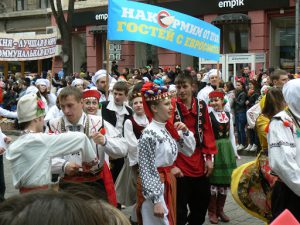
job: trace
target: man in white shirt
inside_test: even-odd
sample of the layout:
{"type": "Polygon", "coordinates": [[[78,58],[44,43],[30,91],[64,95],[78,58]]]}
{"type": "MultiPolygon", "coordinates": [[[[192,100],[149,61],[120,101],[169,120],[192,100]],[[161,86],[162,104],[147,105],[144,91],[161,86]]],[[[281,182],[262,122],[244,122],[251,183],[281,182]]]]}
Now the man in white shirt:
{"type": "MultiPolygon", "coordinates": [[[[97,158],[92,146],[86,136],[80,133],[57,135],[42,134],[44,126],[45,104],[36,94],[29,94],[22,97],[19,101],[17,106],[17,110],[20,126],[23,130],[23,135],[21,136],[9,146],[7,151],[6,156],[9,161],[11,166],[14,186],[22,193],[40,189],[48,189],[51,183],[51,161],[55,156],[79,152],[81,151],[83,162],[80,170],[85,171],[97,163],[97,158]]],[[[96,139],[98,137],[94,136],[92,137],[96,139]]]]}
{"type": "Polygon", "coordinates": [[[106,192],[108,201],[112,204],[116,206],[116,198],[111,173],[105,161],[109,156],[112,158],[117,158],[124,157],[127,153],[127,142],[114,127],[99,116],[85,114],[83,111],[83,104],[82,93],[78,88],[72,87],[66,87],[59,93],[59,104],[65,116],[48,121],[48,126],[49,132],[56,133],[60,133],[78,131],[84,133],[89,137],[96,137],[90,140],[99,161],[98,165],[90,169],[89,173],[82,173],[79,168],[82,162],[82,154],[73,154],[53,160],[52,167],[52,173],[57,174],[64,175],[60,180],[60,188],[67,189],[77,184],[75,183],[85,183],[99,192],[106,192]]]}
{"type": "MultiPolygon", "coordinates": [[[[107,101],[102,103],[102,107],[101,111],[103,119],[107,121],[119,131],[122,135],[123,137],[124,129],[124,125],[125,121],[131,117],[133,113],[131,108],[125,105],[125,101],[127,100],[128,92],[128,87],[126,82],[122,81],[117,81],[113,87],[113,100],[111,101],[107,101]]],[[[110,162],[112,166],[111,169],[114,181],[116,181],[117,178],[123,166],[124,160],[123,158],[119,158],[121,159],[111,160],[110,162]]]]}

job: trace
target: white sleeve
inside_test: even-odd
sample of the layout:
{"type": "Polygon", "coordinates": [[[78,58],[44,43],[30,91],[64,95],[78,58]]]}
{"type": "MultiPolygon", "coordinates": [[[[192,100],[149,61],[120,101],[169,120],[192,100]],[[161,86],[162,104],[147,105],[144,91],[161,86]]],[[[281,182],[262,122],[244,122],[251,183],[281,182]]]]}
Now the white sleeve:
{"type": "Polygon", "coordinates": [[[16,119],[17,117],[17,112],[13,112],[2,108],[1,106],[0,108],[0,116],[8,118],[12,118],[16,119]]]}
{"type": "Polygon", "coordinates": [[[180,135],[180,139],[181,140],[177,141],[178,150],[184,154],[188,156],[191,156],[193,154],[196,147],[196,143],[193,132],[189,131],[186,133],[185,133],[180,130],[179,132],[178,130],[179,137],[180,135]]]}
{"type": "Polygon", "coordinates": [[[128,146],[128,155],[130,166],[132,166],[138,163],[138,152],[137,147],[138,141],[133,131],[133,126],[131,120],[127,119],[124,124],[124,138],[126,139],[128,146]]]}
{"type": "Polygon", "coordinates": [[[230,114],[230,125],[229,136],[234,152],[236,157],[237,155],[238,159],[239,157],[237,150],[236,141],[234,131],[233,117],[231,113],[230,114]]]}
{"type": "Polygon", "coordinates": [[[296,160],[296,153],[297,151],[295,141],[295,135],[289,127],[284,127],[282,120],[273,120],[270,124],[268,137],[269,153],[269,160],[271,169],[275,172],[286,185],[296,194],[300,197],[300,168],[296,160]]]}
{"type": "Polygon", "coordinates": [[[124,137],[120,134],[116,128],[106,121],[104,119],[104,126],[106,130],[106,136],[105,134],[106,139],[106,143],[105,146],[101,146],[103,147],[106,154],[115,159],[119,158],[124,157],[127,155],[128,150],[128,146],[127,142],[124,137]]]}
{"type": "Polygon", "coordinates": [[[88,138],[85,134],[78,132],[66,132],[68,133],[56,134],[58,135],[52,134],[44,134],[45,140],[50,151],[50,154],[52,158],[58,156],[66,155],[74,153],[80,151],[82,152],[82,161],[85,162],[94,162],[97,157],[93,147],[88,138]]]}
{"type": "Polygon", "coordinates": [[[208,103],[208,93],[206,93],[205,88],[201,90],[200,90],[197,95],[197,99],[199,100],[203,100],[207,105],[208,103]]]}

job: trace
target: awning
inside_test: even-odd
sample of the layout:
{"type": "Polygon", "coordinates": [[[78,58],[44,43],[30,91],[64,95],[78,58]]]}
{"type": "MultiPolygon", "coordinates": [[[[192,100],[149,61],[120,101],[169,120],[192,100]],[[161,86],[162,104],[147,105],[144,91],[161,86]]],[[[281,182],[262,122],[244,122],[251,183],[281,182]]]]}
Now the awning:
{"type": "Polygon", "coordinates": [[[90,29],[89,32],[92,33],[102,33],[107,32],[107,25],[98,25],[100,26],[95,26],[90,29]]]}
{"type": "Polygon", "coordinates": [[[244,23],[242,24],[247,24],[251,23],[251,19],[248,15],[239,13],[233,13],[229,14],[225,14],[217,16],[215,19],[213,19],[211,23],[215,25],[220,24],[239,24],[244,23]]]}

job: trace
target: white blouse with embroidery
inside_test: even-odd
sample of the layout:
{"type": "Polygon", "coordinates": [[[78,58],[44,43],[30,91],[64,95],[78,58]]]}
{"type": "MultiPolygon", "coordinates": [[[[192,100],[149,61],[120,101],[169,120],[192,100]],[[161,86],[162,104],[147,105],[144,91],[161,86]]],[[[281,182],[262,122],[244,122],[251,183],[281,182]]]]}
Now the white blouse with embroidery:
{"type": "Polygon", "coordinates": [[[163,184],[161,183],[159,173],[157,169],[159,167],[165,167],[173,165],[178,153],[178,150],[186,155],[191,156],[195,149],[196,143],[194,138],[194,134],[191,132],[184,133],[181,131],[178,132],[180,136],[180,140],[177,142],[174,140],[165,127],[165,123],[160,123],[154,120],[146,127],[146,128],[143,132],[142,136],[139,141],[138,145],[138,149],[139,155],[138,160],[140,172],[142,183],[142,188],[145,199],[150,199],[154,203],[159,202],[163,194],[163,184]]]}

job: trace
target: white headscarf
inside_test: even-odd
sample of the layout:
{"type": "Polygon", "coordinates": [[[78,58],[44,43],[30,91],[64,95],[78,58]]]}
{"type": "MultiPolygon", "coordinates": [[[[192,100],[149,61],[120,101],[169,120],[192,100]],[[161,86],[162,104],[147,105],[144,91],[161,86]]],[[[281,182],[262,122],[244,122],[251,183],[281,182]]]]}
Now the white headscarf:
{"type": "Polygon", "coordinates": [[[84,80],[80,79],[77,78],[73,80],[71,86],[75,87],[75,86],[80,84],[83,85],[83,81],[84,80]]]}
{"type": "MultiPolygon", "coordinates": [[[[216,75],[218,74],[218,70],[216,69],[212,69],[208,72],[208,76],[210,79],[211,76],[216,75]]],[[[222,75],[220,69],[219,72],[219,77],[221,78],[222,75]]]]}
{"type": "Polygon", "coordinates": [[[283,95],[285,100],[288,105],[289,108],[296,117],[300,120],[300,103],[299,105],[300,99],[300,79],[293,79],[286,83],[283,87],[283,95]]]}
{"type": "Polygon", "coordinates": [[[50,87],[50,83],[48,79],[37,79],[35,83],[36,87],[38,85],[43,85],[47,87],[47,88],[50,87]]]}
{"type": "Polygon", "coordinates": [[[103,69],[101,69],[97,71],[93,77],[92,75],[92,81],[95,86],[97,81],[98,80],[103,77],[106,77],[107,71],[103,69]]]}

